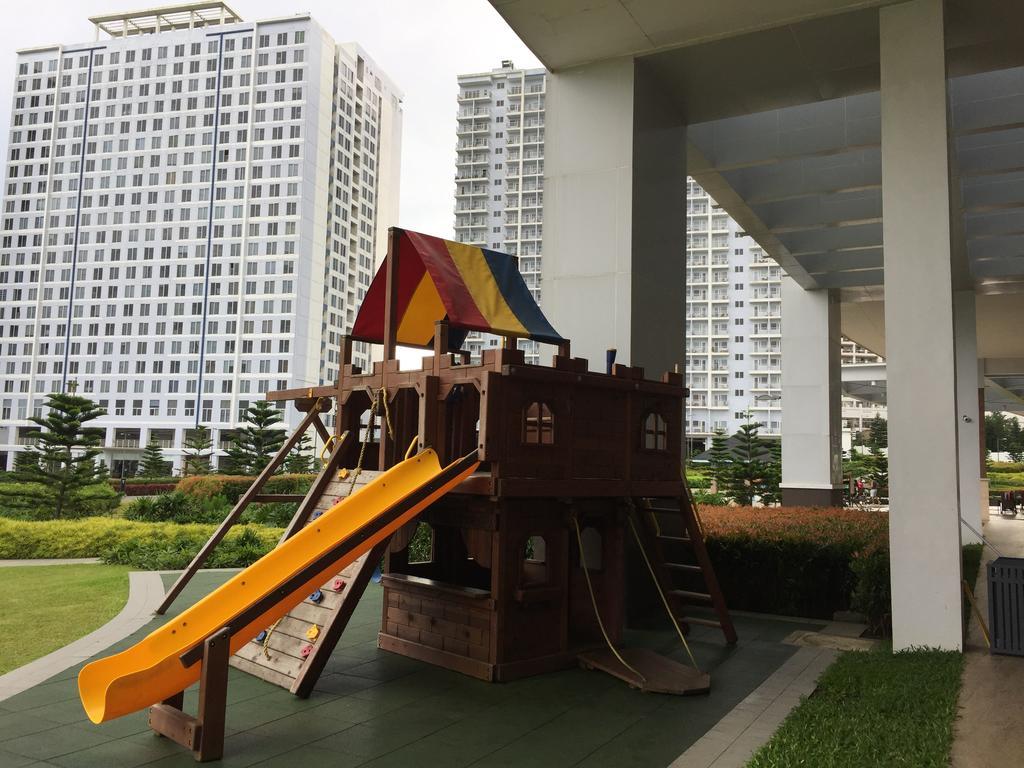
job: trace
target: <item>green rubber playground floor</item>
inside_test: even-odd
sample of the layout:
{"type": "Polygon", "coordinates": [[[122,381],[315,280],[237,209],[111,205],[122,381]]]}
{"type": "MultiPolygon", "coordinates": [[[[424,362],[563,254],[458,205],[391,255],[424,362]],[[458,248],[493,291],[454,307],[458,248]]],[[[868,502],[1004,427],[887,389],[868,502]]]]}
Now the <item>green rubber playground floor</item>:
{"type": "MultiPolygon", "coordinates": [[[[796,648],[780,643],[792,630],[818,627],[763,617],[735,617],[741,644],[731,649],[724,645],[720,632],[695,627],[690,640],[699,664],[713,675],[711,695],[682,698],[640,693],[601,672],[574,669],[504,684],[489,684],[376,649],[382,590],[370,585],[313,696],[303,701],[279,688],[232,669],[229,687],[225,759],[208,765],[325,768],[404,766],[562,766],[662,768],[671,762],[792,655],[796,648]]],[[[119,768],[133,766],[194,766],[192,754],[149,731],[144,711],[96,727],[89,723],[77,699],[77,666],[0,704],[0,767],[51,766],[119,768]]],[[[199,574],[175,604],[184,608],[227,578],[223,571],[199,574]]],[[[668,652],[677,646],[669,632],[629,632],[626,642],[668,652]]],[[[122,650],[153,629],[154,623],[109,650],[122,650]]],[[[186,696],[186,709],[195,712],[195,689],[186,696]]],[[[669,654],[683,662],[681,648],[669,654]]]]}

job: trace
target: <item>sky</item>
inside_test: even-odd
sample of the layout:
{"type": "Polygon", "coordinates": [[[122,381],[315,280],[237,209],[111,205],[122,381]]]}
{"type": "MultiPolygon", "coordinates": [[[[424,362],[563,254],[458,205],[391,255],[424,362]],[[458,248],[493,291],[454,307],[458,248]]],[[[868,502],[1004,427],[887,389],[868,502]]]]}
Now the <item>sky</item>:
{"type": "MultiPolygon", "coordinates": [[[[445,237],[453,235],[457,75],[499,68],[502,59],[512,59],[517,66],[532,67],[541,65],[486,0],[284,0],[228,0],[228,4],[245,22],[307,12],[338,42],[357,41],[404,93],[400,221],[388,223],[445,237]]],[[[88,16],[174,4],[157,0],[37,0],[8,13],[0,30],[0,141],[0,157],[6,157],[13,86],[17,49],[57,43],[70,44],[94,41],[96,32],[88,16]]]]}

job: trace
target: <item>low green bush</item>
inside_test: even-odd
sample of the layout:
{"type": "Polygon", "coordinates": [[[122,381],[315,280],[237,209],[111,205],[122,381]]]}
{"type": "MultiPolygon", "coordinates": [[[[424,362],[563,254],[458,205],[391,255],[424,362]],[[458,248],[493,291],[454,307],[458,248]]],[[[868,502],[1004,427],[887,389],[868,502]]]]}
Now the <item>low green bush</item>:
{"type": "Polygon", "coordinates": [[[243,513],[240,520],[245,523],[251,523],[283,528],[287,526],[293,517],[298,507],[296,503],[288,503],[274,502],[276,503],[254,504],[249,505],[243,513]]]}
{"type": "MultiPolygon", "coordinates": [[[[46,520],[53,519],[54,504],[52,491],[46,486],[38,483],[7,482],[0,484],[0,517],[27,520],[46,520]]],[[[66,505],[64,511],[64,518],[77,518],[109,514],[120,506],[121,495],[111,487],[104,483],[98,483],[84,488],[75,493],[66,505]]]]}
{"type": "Polygon", "coordinates": [[[220,523],[230,510],[230,504],[221,496],[209,498],[200,498],[177,491],[153,497],[145,497],[135,500],[123,510],[123,518],[144,522],[169,522],[182,524],[191,523],[220,523]]]}
{"type": "MultiPolygon", "coordinates": [[[[212,525],[137,522],[123,519],[96,517],[70,521],[33,521],[0,519],[0,559],[18,559],[98,557],[109,563],[129,565],[134,568],[153,570],[180,569],[188,564],[216,528],[212,525]]],[[[282,530],[263,526],[235,526],[213,552],[207,567],[245,567],[275,547],[282,530]]]]}

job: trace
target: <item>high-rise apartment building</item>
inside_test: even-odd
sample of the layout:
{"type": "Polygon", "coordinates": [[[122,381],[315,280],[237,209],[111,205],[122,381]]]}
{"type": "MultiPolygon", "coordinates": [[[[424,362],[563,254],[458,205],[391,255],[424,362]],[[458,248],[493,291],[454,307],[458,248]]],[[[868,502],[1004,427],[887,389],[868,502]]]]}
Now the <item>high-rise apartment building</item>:
{"type": "MultiPolygon", "coordinates": [[[[223,447],[248,406],[273,389],[316,385],[337,379],[339,336],[347,330],[386,246],[386,227],[396,220],[402,113],[398,89],[358,45],[337,42],[307,14],[245,23],[223,3],[213,1],[96,18],[97,42],[29,48],[18,53],[0,237],[0,468],[11,466],[11,454],[27,443],[28,417],[41,412],[47,393],[72,390],[107,409],[105,457],[113,472],[132,467],[145,443],[154,438],[177,466],[188,431],[201,423],[212,429],[215,447],[223,447]]],[[[355,362],[366,364],[367,349],[357,344],[355,362]]]]}
{"type": "Polygon", "coordinates": [[[748,420],[760,423],[762,435],[781,434],[781,269],[752,238],[746,236],[700,185],[691,179],[687,185],[686,381],[691,392],[686,409],[687,434],[699,439],[720,430],[731,435],[748,420]]]}
{"type": "MultiPolygon", "coordinates": [[[[539,303],[541,296],[541,258],[544,158],[545,69],[518,69],[507,59],[500,68],[487,72],[459,76],[455,226],[455,236],[458,241],[502,251],[518,257],[520,269],[529,288],[539,303]]],[[[463,346],[477,357],[485,346],[498,346],[499,340],[492,336],[473,332],[463,346]]],[[[536,342],[521,340],[518,345],[525,351],[528,362],[538,363],[540,349],[536,342]]]]}

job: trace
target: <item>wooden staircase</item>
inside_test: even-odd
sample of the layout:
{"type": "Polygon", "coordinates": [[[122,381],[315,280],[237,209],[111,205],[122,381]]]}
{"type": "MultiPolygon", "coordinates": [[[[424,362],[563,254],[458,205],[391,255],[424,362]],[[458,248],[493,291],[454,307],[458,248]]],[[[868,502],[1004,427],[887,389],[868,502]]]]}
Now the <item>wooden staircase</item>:
{"type": "Polygon", "coordinates": [[[737,635],[706,548],[691,496],[687,488],[685,495],[679,498],[636,498],[632,508],[633,522],[642,545],[651,558],[651,565],[675,617],[685,632],[690,625],[706,626],[721,629],[728,644],[737,643],[737,635]]]}

